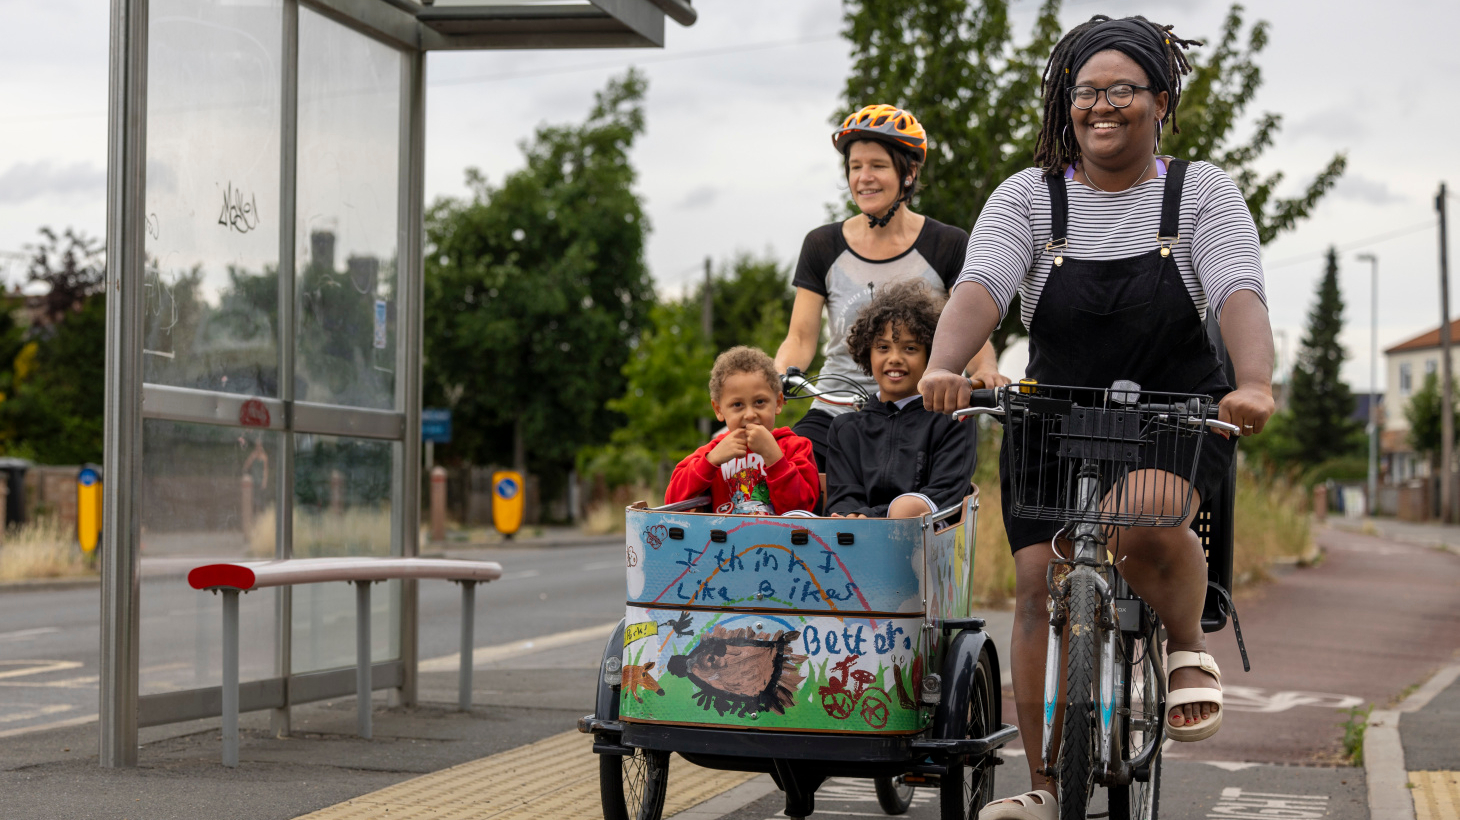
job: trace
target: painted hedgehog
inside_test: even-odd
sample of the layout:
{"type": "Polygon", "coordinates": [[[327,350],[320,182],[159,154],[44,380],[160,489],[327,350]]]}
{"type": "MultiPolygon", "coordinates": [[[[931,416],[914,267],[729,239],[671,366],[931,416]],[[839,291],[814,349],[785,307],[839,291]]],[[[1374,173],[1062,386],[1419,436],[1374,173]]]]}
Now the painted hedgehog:
{"type": "Polygon", "coordinates": [[[687,678],[697,687],[696,702],[706,710],[713,708],[720,716],[730,712],[740,717],[752,712],[769,711],[782,715],[794,701],[794,694],[805,679],[797,669],[808,657],[787,652],[788,645],[801,635],[798,631],[779,631],[773,634],[757,633],[749,628],[729,630],[717,625],[686,654],[671,656],[666,666],[669,674],[687,678]]]}

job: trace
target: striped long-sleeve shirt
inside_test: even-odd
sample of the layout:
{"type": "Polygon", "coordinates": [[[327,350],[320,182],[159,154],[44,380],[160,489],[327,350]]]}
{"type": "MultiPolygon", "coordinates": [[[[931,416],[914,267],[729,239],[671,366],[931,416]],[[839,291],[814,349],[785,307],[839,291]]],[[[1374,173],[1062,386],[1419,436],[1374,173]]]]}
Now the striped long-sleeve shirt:
{"type": "MultiPolygon", "coordinates": [[[[1180,213],[1180,237],[1172,252],[1187,289],[1203,320],[1210,305],[1219,319],[1222,306],[1233,293],[1245,289],[1255,291],[1265,304],[1264,280],[1255,225],[1239,189],[1223,170],[1207,162],[1192,162],[1185,177],[1180,213]]],[[[1029,168],[1004,181],[986,203],[971,234],[963,270],[955,286],[968,282],[982,283],[998,304],[1002,318],[1017,291],[1021,298],[1021,320],[1028,329],[1051,270],[1053,255],[1044,249],[1052,234],[1049,196],[1040,168],[1029,168]]],[[[1068,246],[1062,254],[1073,259],[1110,260],[1140,255],[1156,249],[1164,178],[1151,179],[1125,191],[1104,194],[1072,179],[1064,179],[1069,201],[1068,246]]]]}

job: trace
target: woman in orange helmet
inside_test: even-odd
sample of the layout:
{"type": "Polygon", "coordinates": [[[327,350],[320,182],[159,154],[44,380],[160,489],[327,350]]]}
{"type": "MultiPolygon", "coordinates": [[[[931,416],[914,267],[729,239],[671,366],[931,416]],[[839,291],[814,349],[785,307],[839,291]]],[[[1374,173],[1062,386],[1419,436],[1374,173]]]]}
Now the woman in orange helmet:
{"type": "MultiPolygon", "coordinates": [[[[833,145],[843,156],[844,178],[860,215],[816,228],[806,236],[793,280],[796,293],[789,330],[774,359],[779,373],[792,366],[806,370],[814,359],[821,336],[823,307],[830,321],[830,334],[821,374],[835,374],[861,383],[874,400],[877,396],[876,380],[864,373],[848,351],[847,333],[859,312],[880,286],[909,279],[923,279],[943,297],[962,271],[968,232],[911,211],[911,204],[919,186],[919,173],[927,157],[927,134],[912,113],[886,104],[868,105],[847,118],[832,136],[833,145]]],[[[818,399],[794,431],[812,441],[819,469],[825,473],[827,434],[833,417],[853,410],[818,399]]],[[[997,373],[997,357],[988,343],[967,366],[970,377],[991,387],[1009,382],[997,373]]]]}

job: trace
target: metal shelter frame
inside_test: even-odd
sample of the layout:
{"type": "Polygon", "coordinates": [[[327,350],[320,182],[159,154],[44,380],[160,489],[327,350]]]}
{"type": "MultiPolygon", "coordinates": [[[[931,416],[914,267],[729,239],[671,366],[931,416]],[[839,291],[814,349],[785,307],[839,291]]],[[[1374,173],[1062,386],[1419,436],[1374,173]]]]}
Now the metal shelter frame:
{"type": "MultiPolygon", "coordinates": [[[[138,760],[138,728],[222,715],[223,693],[218,685],[142,696],[140,681],[142,504],[144,421],[155,420],[225,428],[251,427],[278,433],[276,480],[271,490],[276,507],[275,559],[293,556],[294,438],[301,435],[322,435],[391,443],[390,512],[391,555],[414,556],[419,552],[422,307],[423,294],[425,55],[430,50],[613,47],[661,47],[667,17],[689,26],[697,16],[687,0],[585,0],[575,3],[487,0],[283,0],[279,140],[278,249],[276,335],[278,377],[276,395],[256,395],[145,382],[144,347],[146,332],[149,0],[112,0],[107,204],[107,317],[104,510],[103,514],[100,694],[100,764],[104,767],[133,766],[138,760]],[[297,212],[300,91],[300,9],[307,9],[401,53],[398,187],[394,407],[382,409],[295,400],[297,212]]],[[[357,672],[349,667],[297,673],[291,668],[292,594],[285,588],[275,598],[276,643],[273,676],[243,682],[238,693],[240,711],[271,709],[273,730],[288,733],[290,705],[354,693],[357,672]]],[[[399,657],[371,665],[372,689],[392,689],[401,704],[416,702],[416,582],[404,581],[399,600],[399,657]]]]}

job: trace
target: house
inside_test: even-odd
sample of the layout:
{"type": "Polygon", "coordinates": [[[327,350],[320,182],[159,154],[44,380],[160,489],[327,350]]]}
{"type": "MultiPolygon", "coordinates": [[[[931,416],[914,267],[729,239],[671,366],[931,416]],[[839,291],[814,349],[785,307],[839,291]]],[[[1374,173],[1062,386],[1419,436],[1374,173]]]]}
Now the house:
{"type": "MultiPolygon", "coordinates": [[[[1414,393],[1421,389],[1428,374],[1439,374],[1442,355],[1438,327],[1385,349],[1387,382],[1382,405],[1386,410],[1380,444],[1381,456],[1381,472],[1390,484],[1429,475],[1429,465],[1424,454],[1416,453],[1408,439],[1409,427],[1405,411],[1414,393]]],[[[1452,375],[1460,380],[1460,358],[1454,347],[1460,345],[1460,319],[1450,324],[1452,375]]]]}

